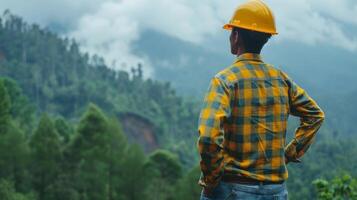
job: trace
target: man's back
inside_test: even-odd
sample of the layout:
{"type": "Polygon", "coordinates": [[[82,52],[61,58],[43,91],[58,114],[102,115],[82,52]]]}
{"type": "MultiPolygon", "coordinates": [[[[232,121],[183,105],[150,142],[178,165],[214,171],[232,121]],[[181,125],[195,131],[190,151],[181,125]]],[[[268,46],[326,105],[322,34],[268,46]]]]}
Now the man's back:
{"type": "Polygon", "coordinates": [[[244,54],[238,58],[235,64],[219,73],[216,77],[222,80],[229,87],[231,112],[225,123],[224,132],[224,152],[225,162],[224,174],[228,175],[233,174],[239,174],[263,181],[281,181],[287,178],[287,171],[285,166],[284,155],[285,139],[289,109],[289,87],[285,79],[280,71],[262,61],[259,55],[253,54],[244,54]]]}
{"type": "Polygon", "coordinates": [[[236,62],[216,75],[212,80],[207,94],[204,101],[204,105],[200,115],[198,145],[202,160],[200,165],[204,175],[201,179],[202,185],[208,184],[215,185],[222,177],[239,176],[259,181],[280,182],[288,178],[288,174],[285,163],[287,158],[293,160],[302,156],[311,143],[314,135],[320,126],[323,119],[323,113],[316,103],[295,83],[283,72],[262,61],[259,54],[246,53],[239,56],[236,62]],[[288,145],[289,155],[285,151],[285,139],[289,113],[301,117],[301,125],[296,131],[294,140],[288,145]],[[207,174],[204,173],[207,168],[207,174]]]}

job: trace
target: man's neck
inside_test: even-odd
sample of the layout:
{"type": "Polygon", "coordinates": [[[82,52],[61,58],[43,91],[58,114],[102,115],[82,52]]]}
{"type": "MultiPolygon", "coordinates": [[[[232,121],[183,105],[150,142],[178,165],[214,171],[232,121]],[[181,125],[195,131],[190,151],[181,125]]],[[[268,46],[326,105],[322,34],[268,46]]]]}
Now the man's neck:
{"type": "Polygon", "coordinates": [[[243,51],[238,51],[237,55],[236,56],[238,57],[243,54],[248,53],[256,54],[260,54],[260,52],[254,52],[242,50],[243,51]]]}
{"type": "Polygon", "coordinates": [[[236,56],[238,57],[243,54],[247,52],[246,51],[244,47],[242,46],[238,46],[237,55],[236,56]]]}

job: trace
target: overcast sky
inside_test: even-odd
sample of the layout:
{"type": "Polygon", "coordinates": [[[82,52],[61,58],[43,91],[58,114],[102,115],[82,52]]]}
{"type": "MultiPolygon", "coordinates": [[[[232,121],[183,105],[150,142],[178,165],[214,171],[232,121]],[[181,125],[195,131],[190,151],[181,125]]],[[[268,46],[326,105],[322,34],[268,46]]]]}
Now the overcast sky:
{"type": "MultiPolygon", "coordinates": [[[[132,52],[132,44],[142,36],[143,31],[149,29],[157,31],[179,39],[183,41],[201,45],[208,41],[220,41],[215,39],[226,36],[221,28],[224,23],[228,21],[236,6],[243,1],[239,0],[227,0],[223,1],[211,0],[115,0],[28,0],[24,1],[16,0],[0,0],[0,10],[10,9],[12,13],[22,16],[27,21],[39,23],[43,26],[56,26],[62,28],[62,34],[74,37],[81,43],[84,50],[104,56],[109,64],[114,60],[118,61],[150,63],[150,58],[143,56],[139,57],[132,52]]],[[[275,38],[275,42],[282,42],[293,41],[312,46],[317,46],[322,44],[356,53],[357,49],[357,0],[349,0],[266,0],[267,4],[273,9],[276,18],[279,35],[275,38]]]]}

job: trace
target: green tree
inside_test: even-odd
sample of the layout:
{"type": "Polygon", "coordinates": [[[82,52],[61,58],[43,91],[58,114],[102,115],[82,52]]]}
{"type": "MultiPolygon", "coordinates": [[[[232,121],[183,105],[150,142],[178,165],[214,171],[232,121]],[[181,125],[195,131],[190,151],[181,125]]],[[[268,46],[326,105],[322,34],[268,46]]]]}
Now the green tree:
{"type": "Polygon", "coordinates": [[[323,132],[317,136],[316,143],[311,148],[311,152],[307,154],[302,158],[302,162],[297,164],[292,163],[288,165],[289,171],[289,178],[287,181],[287,185],[290,191],[289,196],[290,199],[314,199],[317,197],[311,187],[307,187],[313,181],[322,177],[326,179],[332,179],[337,176],[339,176],[341,171],[345,171],[351,174],[351,176],[356,177],[357,173],[356,169],[357,167],[357,150],[355,147],[357,144],[356,140],[352,139],[342,139],[330,136],[328,136],[329,132],[322,130],[323,132]]]}
{"type": "Polygon", "coordinates": [[[177,182],[182,176],[182,169],[179,161],[177,157],[168,151],[159,149],[155,151],[149,156],[148,161],[145,165],[151,181],[148,191],[150,191],[150,199],[164,200],[173,199],[175,195],[174,192],[174,187],[177,182]]]}
{"type": "Polygon", "coordinates": [[[7,91],[4,85],[3,81],[0,81],[0,134],[4,134],[5,133],[7,128],[9,125],[11,116],[10,114],[11,104],[9,96],[7,91]]]}
{"type": "Polygon", "coordinates": [[[190,200],[195,200],[199,199],[202,188],[202,187],[198,185],[198,181],[200,176],[201,171],[199,166],[195,166],[181,179],[180,179],[175,188],[176,193],[174,199],[177,200],[183,200],[181,199],[190,200]]]}
{"type": "Polygon", "coordinates": [[[2,133],[0,136],[0,178],[4,178],[13,181],[15,184],[15,188],[20,191],[27,191],[28,181],[28,175],[26,170],[28,162],[29,149],[22,131],[12,124],[7,128],[6,133],[2,133]]]}
{"type": "Polygon", "coordinates": [[[356,200],[357,198],[357,179],[353,179],[349,174],[345,174],[339,177],[336,177],[330,181],[328,181],[324,179],[318,179],[313,182],[315,186],[317,191],[317,195],[318,199],[323,200],[346,200],[344,199],[352,200],[356,200]]]}
{"type": "Polygon", "coordinates": [[[115,119],[113,118],[109,120],[109,135],[108,139],[109,147],[108,158],[107,162],[108,166],[108,200],[118,199],[121,191],[119,191],[120,185],[122,184],[122,180],[125,175],[122,170],[123,166],[124,158],[126,156],[127,142],[121,127],[120,123],[115,119]]]}
{"type": "Polygon", "coordinates": [[[0,194],[1,200],[35,200],[34,196],[30,194],[29,195],[25,195],[17,192],[16,191],[13,184],[7,180],[1,179],[0,182],[0,194]]]}
{"type": "Polygon", "coordinates": [[[75,183],[73,183],[68,174],[64,173],[61,173],[55,181],[50,185],[46,188],[45,192],[44,199],[49,200],[80,200],[79,195],[80,194],[76,191],[76,187],[75,183]]]}
{"type": "Polygon", "coordinates": [[[106,176],[107,178],[106,169],[105,158],[107,142],[106,139],[108,132],[108,123],[106,118],[102,112],[95,105],[90,105],[87,111],[82,118],[79,124],[76,136],[71,146],[71,153],[77,169],[75,172],[75,180],[79,194],[81,199],[95,200],[106,199],[107,195],[106,186],[106,176]]]}
{"type": "Polygon", "coordinates": [[[60,165],[62,158],[62,154],[60,146],[60,140],[57,132],[51,119],[45,114],[43,114],[37,128],[30,140],[30,144],[32,157],[31,167],[32,181],[35,189],[39,195],[39,200],[43,200],[47,186],[48,186],[54,183],[57,177],[60,172],[60,165]]]}
{"type": "Polygon", "coordinates": [[[69,142],[74,133],[73,127],[63,118],[62,117],[57,119],[56,119],[54,123],[56,129],[59,135],[63,145],[67,145],[69,142]]]}
{"type": "Polygon", "coordinates": [[[127,148],[125,156],[124,161],[121,168],[121,174],[122,182],[118,190],[121,199],[130,200],[137,200],[148,199],[150,195],[147,194],[147,188],[150,183],[144,166],[146,162],[146,158],[144,153],[141,147],[137,144],[133,144],[127,148]]]}
{"type": "Polygon", "coordinates": [[[13,120],[16,124],[16,125],[27,133],[29,134],[31,129],[33,128],[35,115],[35,110],[34,106],[30,103],[27,97],[23,94],[22,90],[19,86],[14,80],[8,78],[7,78],[0,79],[3,82],[6,89],[8,93],[11,104],[10,113],[13,120]]]}
{"type": "Polygon", "coordinates": [[[82,118],[78,127],[77,133],[70,147],[71,160],[74,164],[76,169],[75,174],[78,191],[82,199],[117,199],[118,193],[117,189],[121,180],[119,176],[124,173],[121,170],[120,165],[126,149],[126,141],[119,124],[116,120],[108,119],[99,108],[92,104],[82,118]]]}
{"type": "Polygon", "coordinates": [[[28,153],[29,153],[25,138],[21,130],[15,126],[12,120],[10,112],[11,108],[11,103],[9,97],[2,81],[0,81],[0,124],[1,128],[0,137],[0,178],[5,178],[14,181],[16,189],[20,190],[25,189],[25,179],[26,173],[25,171],[27,162],[28,153]]]}

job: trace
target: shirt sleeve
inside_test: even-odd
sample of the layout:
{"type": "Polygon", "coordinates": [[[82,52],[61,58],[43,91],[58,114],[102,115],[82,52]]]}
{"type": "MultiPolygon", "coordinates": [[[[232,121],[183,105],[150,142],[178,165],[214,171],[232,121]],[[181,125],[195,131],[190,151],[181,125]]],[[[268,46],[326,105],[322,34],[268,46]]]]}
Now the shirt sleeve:
{"type": "Polygon", "coordinates": [[[285,155],[287,159],[292,161],[297,160],[306,152],[312,143],[315,136],[325,118],[324,112],[322,110],[312,98],[307,94],[305,90],[298,85],[290,78],[285,74],[284,75],[289,86],[289,93],[290,115],[296,116],[300,118],[300,125],[296,128],[295,132],[295,136],[293,140],[286,146],[285,151],[285,155]]]}
{"type": "Polygon", "coordinates": [[[205,96],[202,109],[200,113],[198,129],[199,136],[197,143],[198,150],[201,158],[200,165],[202,174],[199,181],[199,185],[209,188],[213,188],[219,183],[223,170],[223,151],[222,153],[224,138],[224,131],[223,124],[224,122],[230,114],[230,102],[229,89],[219,78],[215,77],[211,81],[209,88],[205,96]]]}

